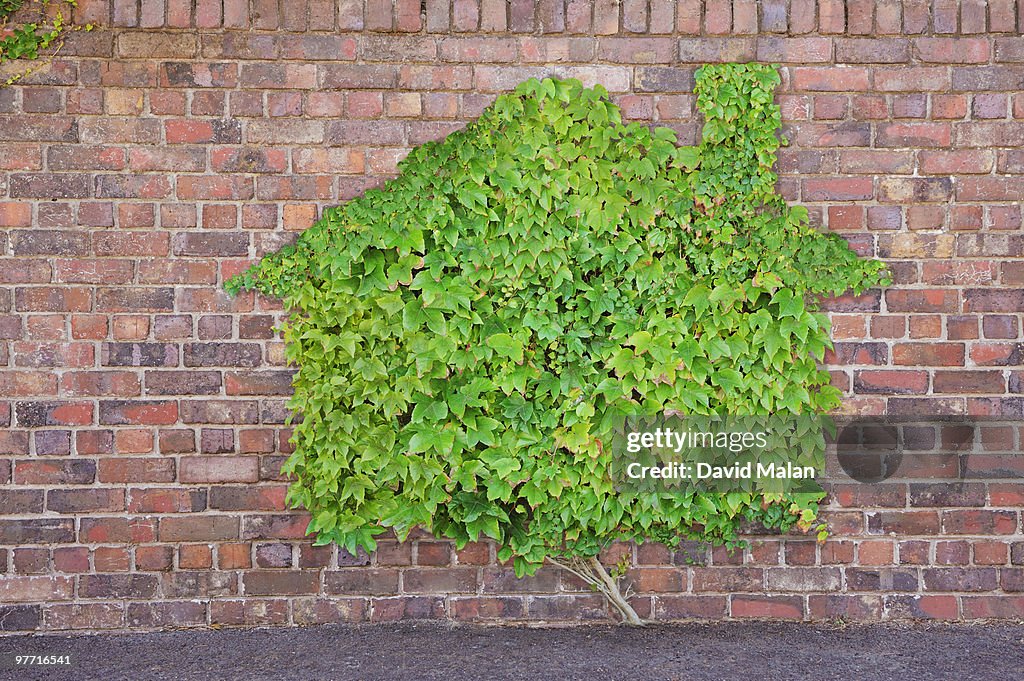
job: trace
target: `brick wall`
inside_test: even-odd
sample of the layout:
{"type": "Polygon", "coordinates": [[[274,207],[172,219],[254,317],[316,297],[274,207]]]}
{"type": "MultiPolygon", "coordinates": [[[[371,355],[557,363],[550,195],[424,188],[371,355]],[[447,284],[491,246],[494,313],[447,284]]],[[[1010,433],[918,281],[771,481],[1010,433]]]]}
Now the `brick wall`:
{"type": "MultiPolygon", "coordinates": [[[[460,551],[424,535],[404,544],[385,541],[373,557],[313,545],[304,538],[305,516],[284,510],[285,482],[278,470],[288,451],[285,403],[290,377],[274,327],[279,305],[251,294],[229,299],[219,284],[311,223],[319,211],[382,181],[411,146],[448,134],[526,77],[557,73],[604,84],[630,118],[674,127],[685,143],[697,140],[692,76],[698,63],[753,59],[782,63],[784,80],[778,96],[791,146],[779,155],[780,191],[865,254],[890,260],[896,281],[890,290],[830,302],[836,346],[828,361],[850,412],[1022,414],[1024,271],[1021,201],[1024,193],[1024,4],[1008,0],[863,1],[467,0],[166,0],[79,0],[78,18],[102,27],[73,37],[54,61],[0,96],[0,630],[106,629],[438,618],[466,620],[591,620],[608,616],[599,599],[557,571],[518,581],[485,543],[460,551]]],[[[673,555],[661,546],[615,547],[630,554],[637,610],[658,619],[775,617],[799,619],[1018,618],[1024,611],[1023,485],[1013,482],[969,482],[948,495],[913,486],[837,489],[825,514],[834,534],[821,546],[806,536],[758,536],[742,555],[688,545],[673,555]]]]}

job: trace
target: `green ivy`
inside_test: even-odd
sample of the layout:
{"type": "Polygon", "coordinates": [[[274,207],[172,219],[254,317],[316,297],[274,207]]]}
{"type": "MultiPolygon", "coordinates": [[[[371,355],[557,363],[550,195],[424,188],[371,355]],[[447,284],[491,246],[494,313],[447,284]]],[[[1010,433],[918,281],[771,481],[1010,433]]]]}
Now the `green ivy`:
{"type": "MultiPolygon", "coordinates": [[[[71,11],[77,6],[76,0],[39,0],[39,21],[8,28],[9,17],[25,5],[25,0],[0,0],[0,35],[9,30],[9,34],[0,40],[0,64],[17,59],[34,60],[38,59],[41,53],[51,48],[59,49],[69,32],[77,29],[70,24],[71,11]],[[45,19],[51,5],[55,6],[52,19],[45,19]]],[[[13,74],[7,78],[4,84],[9,85],[32,73],[32,68],[25,71],[13,74]]],[[[80,27],[87,31],[92,30],[93,26],[89,24],[80,27]]]]}
{"type": "Polygon", "coordinates": [[[388,184],[325,214],[300,239],[227,283],[228,290],[255,289],[283,298],[290,315],[284,327],[288,359],[298,366],[291,406],[299,416],[285,471],[295,476],[288,501],[310,510],[317,541],[373,550],[376,536],[391,528],[403,539],[417,525],[462,544],[492,537],[520,575],[534,571],[546,558],[593,556],[614,540],[677,542],[683,537],[728,544],[750,520],[772,528],[811,527],[821,494],[623,492],[613,486],[610,438],[617,414],[723,414],[820,413],[838,407],[840,395],[817,363],[830,343],[828,318],[814,309],[816,296],[862,291],[886,280],[881,262],[859,260],[842,239],[810,227],[805,208],[789,208],[774,191],[779,109],[771,100],[780,77],[771,65],[710,65],[697,72],[697,103],[706,120],[700,146],[679,148],[673,130],[624,123],[602,87],[587,89],[575,80],[530,80],[499,99],[464,130],[414,149],[388,184]]]}

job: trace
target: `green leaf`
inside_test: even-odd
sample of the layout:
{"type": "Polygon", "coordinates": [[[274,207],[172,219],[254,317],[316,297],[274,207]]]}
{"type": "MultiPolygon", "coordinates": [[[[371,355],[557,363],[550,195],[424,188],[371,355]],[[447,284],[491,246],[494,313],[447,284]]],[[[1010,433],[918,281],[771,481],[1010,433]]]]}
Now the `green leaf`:
{"type": "Polygon", "coordinates": [[[503,357],[509,358],[518,363],[523,362],[523,346],[522,342],[508,334],[501,333],[489,336],[485,343],[498,354],[503,357]]]}
{"type": "Polygon", "coordinates": [[[434,400],[430,401],[422,401],[416,404],[412,414],[412,418],[413,422],[428,421],[442,421],[447,418],[449,411],[447,403],[441,400],[434,400]]]}
{"type": "Polygon", "coordinates": [[[743,387],[744,383],[742,375],[736,370],[728,368],[722,368],[711,374],[710,379],[713,384],[720,386],[729,391],[738,391],[743,387]]]}

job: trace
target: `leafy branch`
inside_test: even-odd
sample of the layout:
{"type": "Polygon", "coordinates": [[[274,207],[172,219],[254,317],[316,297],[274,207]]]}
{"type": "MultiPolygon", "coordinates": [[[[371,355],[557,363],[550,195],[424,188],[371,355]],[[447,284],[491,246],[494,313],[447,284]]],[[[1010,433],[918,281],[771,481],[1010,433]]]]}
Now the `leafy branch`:
{"type": "MultiPolygon", "coordinates": [[[[36,21],[14,26],[10,25],[11,17],[24,6],[26,0],[0,0],[0,59],[0,63],[21,59],[28,60],[38,60],[41,54],[53,48],[53,52],[47,55],[51,60],[60,49],[69,33],[76,30],[91,31],[93,27],[90,23],[78,28],[70,23],[72,11],[76,6],[76,0],[39,0],[38,16],[36,21]]],[[[10,85],[35,71],[38,66],[13,74],[6,79],[4,85],[10,85]]]]}

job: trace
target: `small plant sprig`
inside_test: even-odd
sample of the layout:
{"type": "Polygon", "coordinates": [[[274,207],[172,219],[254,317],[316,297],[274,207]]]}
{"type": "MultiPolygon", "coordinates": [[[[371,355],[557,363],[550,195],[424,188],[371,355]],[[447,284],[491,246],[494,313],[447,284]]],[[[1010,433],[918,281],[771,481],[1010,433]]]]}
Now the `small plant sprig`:
{"type": "MultiPolygon", "coordinates": [[[[76,30],[92,31],[94,25],[75,26],[71,23],[72,11],[77,5],[76,0],[39,0],[38,20],[13,27],[9,25],[11,17],[25,5],[26,0],[0,0],[0,42],[0,64],[18,59],[35,60],[52,48],[52,53],[46,54],[51,60],[63,45],[64,41],[69,33],[76,30]],[[52,6],[52,19],[47,17],[52,6]]],[[[15,73],[5,78],[4,85],[11,85],[37,70],[38,65],[15,73]]]]}

